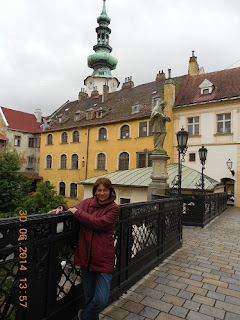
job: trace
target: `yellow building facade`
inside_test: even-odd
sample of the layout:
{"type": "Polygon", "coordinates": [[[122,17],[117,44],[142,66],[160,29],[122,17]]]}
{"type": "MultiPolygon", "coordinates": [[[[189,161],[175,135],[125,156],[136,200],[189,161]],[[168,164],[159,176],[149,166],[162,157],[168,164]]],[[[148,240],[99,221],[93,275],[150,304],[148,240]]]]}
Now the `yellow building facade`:
{"type": "Polygon", "coordinates": [[[66,105],[53,118],[49,128],[42,133],[41,142],[40,175],[45,180],[49,180],[56,188],[58,193],[65,195],[70,206],[83,199],[83,188],[78,182],[88,178],[120,170],[151,166],[151,160],[150,156],[153,150],[153,141],[150,118],[152,107],[160,99],[164,99],[167,104],[164,113],[171,118],[171,122],[167,123],[167,134],[164,147],[170,158],[169,163],[173,162],[173,145],[175,136],[173,134],[173,114],[172,109],[175,99],[175,85],[172,79],[152,82],[149,89],[146,83],[146,91],[141,87],[145,85],[129,89],[123,89],[109,95],[109,99],[102,103],[102,97],[98,96],[98,102],[91,97],[87,97],[83,100],[66,105]],[[74,120],[81,109],[83,117],[78,124],[74,120]],[[98,109],[104,112],[101,118],[97,119],[98,109]],[[89,110],[93,113],[92,119],[87,119],[89,110]],[[77,165],[72,163],[73,156],[77,161],[77,165]],[[138,98],[142,90],[143,99],[138,98]],[[68,113],[64,119],[64,110],[68,113]],[[72,191],[77,185],[77,191],[72,191]],[[112,108],[112,112],[106,112],[112,108]],[[76,140],[73,135],[78,136],[76,140]],[[62,189],[65,184],[65,190],[62,189]]]}

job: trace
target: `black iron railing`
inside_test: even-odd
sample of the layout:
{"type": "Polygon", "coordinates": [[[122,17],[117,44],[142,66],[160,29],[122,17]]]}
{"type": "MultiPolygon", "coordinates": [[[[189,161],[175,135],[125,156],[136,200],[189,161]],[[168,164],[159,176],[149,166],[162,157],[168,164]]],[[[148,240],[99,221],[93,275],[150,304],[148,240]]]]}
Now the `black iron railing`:
{"type": "Polygon", "coordinates": [[[183,200],[183,224],[186,225],[199,226],[203,227],[209,223],[213,219],[224,211],[227,207],[227,193],[215,193],[211,194],[182,194],[183,200]]]}
{"type": "MultiPolygon", "coordinates": [[[[1,219],[0,224],[0,320],[57,320],[75,319],[78,309],[82,306],[83,300],[79,271],[73,263],[73,255],[78,235],[79,225],[68,211],[60,215],[50,214],[27,216],[22,213],[19,218],[1,219]]],[[[115,236],[116,256],[116,265],[113,277],[110,301],[117,298],[157,264],[182,245],[182,200],[178,198],[122,205],[119,220],[116,226],[115,236]]]]}

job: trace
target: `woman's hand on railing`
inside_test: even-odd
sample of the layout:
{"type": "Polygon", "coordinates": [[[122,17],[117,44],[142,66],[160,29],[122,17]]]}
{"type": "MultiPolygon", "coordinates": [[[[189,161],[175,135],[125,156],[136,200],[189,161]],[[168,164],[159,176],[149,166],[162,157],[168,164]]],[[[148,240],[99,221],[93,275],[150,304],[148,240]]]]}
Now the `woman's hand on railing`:
{"type": "Polygon", "coordinates": [[[55,213],[57,215],[64,210],[61,208],[56,208],[58,209],[54,209],[48,212],[49,213],[55,213]]]}
{"type": "Polygon", "coordinates": [[[68,211],[72,212],[74,214],[77,210],[74,206],[73,208],[69,208],[68,211]]]}

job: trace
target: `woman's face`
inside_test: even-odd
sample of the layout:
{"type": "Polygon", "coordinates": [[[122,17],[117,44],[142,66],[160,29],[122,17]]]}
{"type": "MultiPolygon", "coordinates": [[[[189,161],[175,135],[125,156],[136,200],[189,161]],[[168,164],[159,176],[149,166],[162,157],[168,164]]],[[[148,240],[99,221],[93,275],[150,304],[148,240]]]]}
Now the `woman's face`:
{"type": "Polygon", "coordinates": [[[110,190],[103,186],[105,185],[101,184],[97,187],[96,191],[96,195],[99,202],[102,202],[108,199],[110,195],[110,190]]]}

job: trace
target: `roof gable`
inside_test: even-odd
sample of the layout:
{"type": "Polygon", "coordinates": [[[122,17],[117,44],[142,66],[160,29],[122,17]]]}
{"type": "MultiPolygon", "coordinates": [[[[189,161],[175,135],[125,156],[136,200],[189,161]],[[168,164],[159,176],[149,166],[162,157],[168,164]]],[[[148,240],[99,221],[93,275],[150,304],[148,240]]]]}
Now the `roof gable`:
{"type": "Polygon", "coordinates": [[[215,101],[219,101],[227,99],[240,98],[240,68],[234,68],[210,73],[192,76],[187,77],[186,81],[175,102],[174,108],[177,108],[190,105],[195,104],[207,103],[215,101]],[[201,90],[199,90],[200,86],[206,85],[207,84],[211,84],[214,86],[214,90],[207,95],[201,95],[201,90]]]}
{"type": "Polygon", "coordinates": [[[208,88],[214,85],[213,84],[212,82],[211,82],[207,79],[203,80],[203,81],[199,86],[200,89],[208,88]]]}
{"type": "Polygon", "coordinates": [[[7,125],[9,129],[22,131],[34,133],[42,132],[41,124],[43,123],[38,122],[34,114],[32,114],[20,111],[7,108],[3,107],[1,107],[2,112],[7,122],[7,125]]]}

